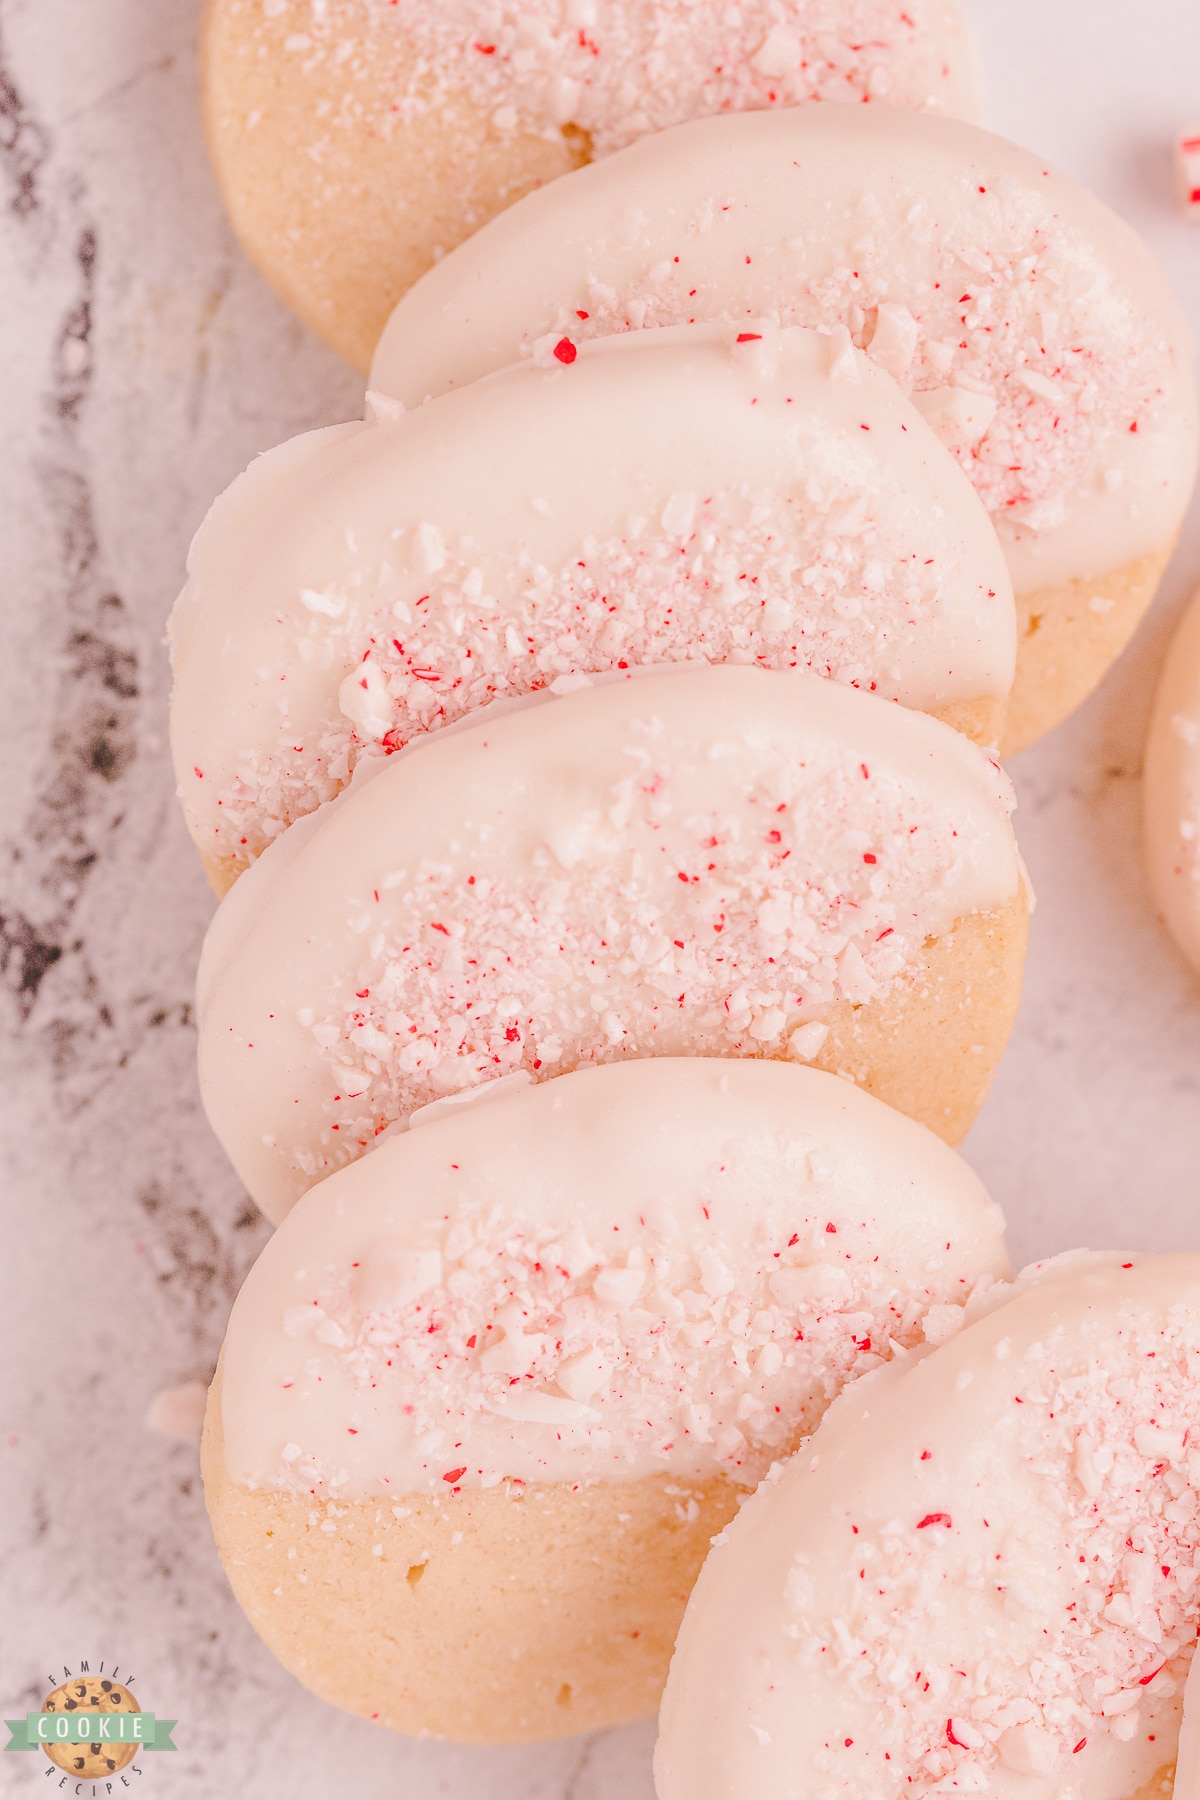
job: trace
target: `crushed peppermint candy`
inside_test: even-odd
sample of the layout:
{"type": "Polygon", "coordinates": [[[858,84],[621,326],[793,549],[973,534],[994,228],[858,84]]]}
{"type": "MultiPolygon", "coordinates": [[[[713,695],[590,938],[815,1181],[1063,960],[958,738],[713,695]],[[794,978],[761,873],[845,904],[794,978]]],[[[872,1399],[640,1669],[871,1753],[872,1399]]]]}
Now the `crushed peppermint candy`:
{"type": "MultiPolygon", "coordinates": [[[[523,1220],[498,1207],[463,1206],[443,1229],[439,1248],[412,1251],[379,1244],[354,1266],[328,1269],[309,1298],[285,1309],[281,1326],[296,1347],[298,1379],[327,1382],[333,1364],[349,1419],[388,1420],[379,1450],[392,1470],[408,1468],[407,1488],[487,1488],[513,1475],[512,1438],[533,1449],[520,1462],[523,1480],[552,1452],[556,1479],[618,1479],[656,1467],[697,1479],[721,1473],[750,1487],[814,1425],[846,1382],[920,1342],[923,1315],[932,1302],[960,1310],[973,1283],[949,1269],[904,1275],[880,1262],[877,1231],[851,1214],[839,1215],[836,1250],[831,1247],[824,1217],[798,1206],[774,1236],[765,1223],[718,1248],[712,1234],[690,1241],[686,1200],[663,1226],[649,1220],[638,1230],[592,1226],[593,1245],[580,1225],[523,1220]],[[385,1445],[401,1443],[399,1465],[385,1445]]],[[[289,1440],[270,1478],[274,1485],[300,1490],[347,1491],[350,1476],[329,1457],[289,1440]]],[[[698,1219],[704,1195],[689,1202],[698,1219]]]]}
{"type": "Polygon", "coordinates": [[[590,156],[605,155],[651,132],[704,115],[794,105],[814,99],[859,103],[870,100],[937,108],[971,83],[967,69],[947,67],[947,33],[928,19],[926,0],[727,0],[721,6],[697,8],[687,0],[476,0],[271,0],[263,19],[286,55],[302,56],[306,70],[325,68],[348,92],[348,103],[321,122],[324,135],[359,120],[366,95],[380,87],[387,98],[371,128],[387,137],[399,126],[416,127],[465,95],[501,139],[521,133],[554,141],[581,140],[590,156]]]}
{"type": "MultiPolygon", "coordinates": [[[[1073,499],[1094,490],[1098,470],[1116,486],[1124,476],[1118,460],[1122,441],[1157,424],[1177,375],[1166,331],[1141,317],[1100,266],[1088,234],[1049,207],[1036,191],[1010,181],[979,185],[968,197],[977,216],[970,229],[947,233],[930,198],[914,188],[905,220],[917,255],[906,281],[898,283],[887,215],[878,196],[864,191],[853,208],[853,258],[819,273],[799,271],[767,308],[759,294],[752,311],[782,325],[847,328],[852,341],[898,381],[960,464],[996,523],[1043,534],[1064,525],[1073,499]]],[[[572,333],[599,336],[693,320],[744,322],[746,306],[705,280],[703,245],[715,217],[709,200],[662,245],[662,256],[616,291],[598,272],[582,291],[589,318],[572,333]]],[[[730,247],[730,260],[750,262],[762,247],[753,237],[730,247]]],[[[567,328],[566,302],[559,302],[552,329],[567,328]]]]}
{"type": "MultiPolygon", "coordinates": [[[[873,1789],[880,1797],[990,1791],[1002,1772],[1068,1777],[1071,1758],[1107,1735],[1125,1745],[1143,1736],[1150,1768],[1172,1761],[1171,1699],[1183,1686],[1200,1623],[1200,1314],[1181,1303],[1156,1316],[1133,1308],[1107,1332],[1034,1344],[1014,1371],[1010,1416],[989,1426],[1002,1456],[1038,1480],[1040,1511],[1024,1524],[1009,1520],[983,1554],[978,1541],[1000,1522],[986,1495],[1002,1490],[1003,1471],[980,1461],[978,1517],[938,1513],[856,1533],[853,1554],[865,1575],[855,1616],[814,1627],[805,1622],[813,1588],[800,1566],[789,1576],[787,1601],[794,1622],[786,1628],[802,1666],[832,1668],[853,1696],[872,1705],[886,1759],[873,1756],[873,1789]],[[954,1636],[922,1630],[920,1621],[943,1614],[952,1589],[972,1591],[983,1610],[990,1594],[1001,1604],[995,1628],[979,1631],[968,1654],[954,1636]],[[1004,1613],[1038,1621],[1036,1655],[1028,1660],[1028,1632],[1006,1642],[1004,1613]],[[1047,1575],[1044,1589],[1028,1572],[1040,1563],[1047,1575]]],[[[834,1741],[821,1752],[822,1768],[835,1773],[845,1747],[834,1741]]]]}
{"type": "Polygon", "coordinates": [[[1200,220],[1200,123],[1184,129],[1176,140],[1176,166],[1180,198],[1187,217],[1200,220]]]}
{"type": "Polygon", "coordinates": [[[280,711],[276,742],[245,749],[221,794],[213,848],[239,869],[249,865],[286,826],[331,799],[348,782],[364,750],[378,746],[388,753],[494,700],[531,694],[575,675],[687,660],[802,669],[891,698],[902,684],[900,663],[944,614],[947,572],[938,561],[884,527],[885,499],[864,492],[861,474],[843,467],[833,446],[823,468],[814,447],[805,489],[672,495],[658,520],[632,520],[621,537],[585,540],[562,567],[546,568],[523,550],[490,557],[487,584],[470,542],[448,542],[428,523],[413,536],[421,590],[398,595],[395,563],[364,571],[364,590],[377,596],[374,607],[347,608],[345,593],[315,595],[304,603],[321,615],[299,646],[302,653],[352,665],[338,692],[338,710],[313,732],[299,734],[280,711]]]}
{"type": "MultiPolygon", "coordinates": [[[[649,1054],[808,1056],[817,1053],[810,1027],[839,1002],[860,1006],[884,996],[920,952],[933,914],[954,918],[953,886],[974,850],[934,792],[831,741],[816,742],[801,761],[762,746],[759,775],[732,789],[728,801],[680,816],[670,757],[659,748],[653,721],[634,726],[628,755],[636,770],[610,788],[606,805],[554,828],[521,859],[526,871],[501,878],[456,862],[424,860],[409,872],[383,876],[348,918],[348,942],[363,949],[301,1017],[332,1080],[334,1095],[312,1118],[308,1146],[291,1149],[295,1168],[311,1182],[362,1153],[389,1124],[439,1097],[522,1068],[541,1079],[582,1066],[649,1054]]],[[[992,764],[998,802],[1011,808],[1008,778],[992,764]]]]}

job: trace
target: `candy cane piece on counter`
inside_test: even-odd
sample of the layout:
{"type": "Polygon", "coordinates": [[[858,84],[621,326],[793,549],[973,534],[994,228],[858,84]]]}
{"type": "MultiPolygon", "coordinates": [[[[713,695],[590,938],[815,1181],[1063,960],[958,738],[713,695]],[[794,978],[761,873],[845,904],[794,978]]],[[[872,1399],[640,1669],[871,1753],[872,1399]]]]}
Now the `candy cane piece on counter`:
{"type": "Polygon", "coordinates": [[[1200,220],[1200,123],[1183,128],[1176,141],[1176,161],[1181,199],[1185,210],[1190,217],[1200,220]]]}

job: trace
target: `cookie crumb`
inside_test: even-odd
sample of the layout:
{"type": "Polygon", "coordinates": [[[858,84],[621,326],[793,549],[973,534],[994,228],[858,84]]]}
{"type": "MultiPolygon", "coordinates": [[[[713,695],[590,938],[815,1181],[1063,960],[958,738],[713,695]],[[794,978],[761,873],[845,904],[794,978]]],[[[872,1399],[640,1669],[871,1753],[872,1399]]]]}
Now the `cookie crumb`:
{"type": "Polygon", "coordinates": [[[179,1441],[198,1442],[201,1436],[207,1397],[207,1386],[199,1381],[193,1381],[159,1390],[152,1399],[145,1415],[145,1423],[148,1428],[164,1437],[179,1441]]]}

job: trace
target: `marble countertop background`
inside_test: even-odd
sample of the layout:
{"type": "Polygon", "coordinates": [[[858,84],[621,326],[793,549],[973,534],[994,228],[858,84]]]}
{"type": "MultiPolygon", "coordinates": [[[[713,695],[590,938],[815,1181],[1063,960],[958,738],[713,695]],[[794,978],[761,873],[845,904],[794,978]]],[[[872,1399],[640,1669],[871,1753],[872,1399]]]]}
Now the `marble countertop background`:
{"type": "MultiPolygon", "coordinates": [[[[263,1650],[228,1594],[207,1530],[194,1445],[168,1442],[143,1424],[156,1390],[210,1374],[233,1293],[267,1233],[204,1124],[193,1078],[192,975],[212,903],[176,812],[166,750],[167,669],[161,638],[190,537],[214,495],[255,453],[298,431],[357,413],[362,384],[293,322],[240,255],[223,219],[200,140],[194,50],[199,0],[0,0],[0,416],[4,450],[0,514],[0,1172],[3,1376],[0,1430],[0,1709],[13,1716],[36,1707],[61,1667],[107,1658],[136,1677],[143,1706],[180,1719],[178,1756],[138,1758],[137,1791],[200,1800],[310,1800],[352,1792],[358,1800],[650,1800],[652,1724],[520,1751],[484,1751],[397,1739],[313,1701],[263,1650]]],[[[1200,578],[1200,510],[1194,509],[1159,603],[1132,649],[1083,712],[1015,764],[1021,844],[1039,894],[1024,1000],[1013,1043],[966,1151],[1006,1210],[1018,1261],[1076,1245],[1200,1249],[1200,990],[1152,918],[1141,873],[1138,828],[1141,747],[1155,675],[1179,607],[1200,578]]],[[[1200,333],[1200,233],[1175,207],[1170,154],[1175,128],[1200,118],[1200,11],[1191,0],[969,0],[982,45],[991,123],[1087,182],[1153,241],[1200,333]]],[[[0,1757],[0,1795],[34,1794],[50,1767],[35,1757],[0,1757]]]]}

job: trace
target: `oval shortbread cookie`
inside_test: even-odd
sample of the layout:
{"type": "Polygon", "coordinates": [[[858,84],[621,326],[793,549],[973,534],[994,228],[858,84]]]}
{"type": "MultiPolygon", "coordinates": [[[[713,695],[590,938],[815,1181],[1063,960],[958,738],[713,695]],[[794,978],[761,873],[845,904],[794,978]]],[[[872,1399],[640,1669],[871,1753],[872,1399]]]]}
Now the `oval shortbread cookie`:
{"type": "Polygon", "coordinates": [[[693,319],[841,326],[906,387],[973,481],[1001,536],[1017,591],[1021,633],[1006,741],[1014,749],[1051,726],[1086,695],[1127,640],[1155,589],[1194,483],[1197,421],[1189,329],[1160,268],[1136,235],[1096,199],[1028,153],[974,126],[893,108],[810,108],[699,121],[656,136],[528,196],[433,269],[399,304],[378,347],[370,384],[409,403],[470,381],[522,354],[547,355],[560,340],[693,319]]]}
{"type": "Polygon", "coordinates": [[[726,0],[719,6],[676,0],[538,0],[518,6],[466,0],[208,0],[201,45],[202,96],[210,151],[232,222],[247,252],[306,323],[363,369],[394,302],[425,269],[493,215],[537,185],[651,132],[698,116],[805,101],[889,101],[976,116],[976,59],[956,0],[726,0]]]}
{"type": "Polygon", "coordinates": [[[335,427],[268,452],[216,504],[197,538],[171,628],[175,681],[171,722],[176,773],[190,829],[220,890],[292,821],[334,796],[368,750],[392,751],[490,701],[636,665],[690,660],[804,668],[944,716],[984,742],[996,742],[1015,660],[1015,615],[1007,569],[985,513],[968,482],[893,383],[843,340],[797,330],[742,333],[697,325],[588,344],[575,362],[514,368],[392,421],[335,427]]]}
{"type": "Polygon", "coordinates": [[[517,1741],[587,1730],[653,1710],[686,1595],[711,1538],[770,1464],[810,1431],[842,1384],[905,1348],[955,1331],[966,1296],[1005,1272],[1001,1217],[968,1167],[928,1131],[833,1077],[786,1064],[695,1059],[633,1062],[477,1096],[401,1134],[305,1196],[264,1249],[235,1304],[207,1420],[204,1483],[218,1543],[238,1599],[274,1653],[321,1696],[401,1730],[483,1741],[517,1741]]]}
{"type": "Polygon", "coordinates": [[[277,1218],[305,1188],[370,1147],[381,1130],[432,1100],[515,1070],[543,1078],[586,1064],[643,1055],[789,1055],[843,1072],[956,1141],[976,1111],[1012,1023],[1024,960],[1025,900],[1004,773],[970,741],[935,719],[809,675],[727,667],[646,674],[484,715],[426,738],[285,834],[231,889],[208,932],[198,979],[200,1083],[210,1121],[256,1200],[277,1218]]]}
{"type": "Polygon", "coordinates": [[[1076,1256],[1027,1272],[1012,1296],[941,1347],[859,1383],[839,1400],[809,1444],[751,1500],[714,1549],[688,1607],[664,1700],[656,1771],[659,1800],[773,1800],[987,1794],[998,1800],[1147,1800],[1170,1792],[1183,1686],[1200,1617],[1200,1466],[1200,1256],[1076,1256]]]}

